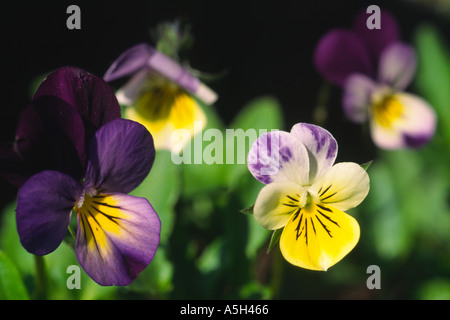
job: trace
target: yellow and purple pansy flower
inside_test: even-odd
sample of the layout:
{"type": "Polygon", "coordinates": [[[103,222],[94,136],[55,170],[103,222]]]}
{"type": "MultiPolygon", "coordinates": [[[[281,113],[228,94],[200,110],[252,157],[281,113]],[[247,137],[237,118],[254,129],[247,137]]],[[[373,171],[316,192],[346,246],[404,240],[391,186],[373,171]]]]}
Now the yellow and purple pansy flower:
{"type": "Polygon", "coordinates": [[[338,262],[352,250],[359,240],[360,232],[359,224],[353,217],[343,212],[360,204],[369,192],[369,177],[365,170],[356,163],[346,162],[334,164],[337,154],[337,142],[327,130],[311,124],[300,123],[293,126],[290,132],[278,131],[270,132],[260,136],[251,147],[248,156],[248,168],[254,177],[265,184],[258,195],[253,210],[256,221],[268,230],[277,230],[283,228],[280,239],[280,249],[285,259],[293,265],[312,270],[326,270],[338,262]]]}
{"type": "MultiPolygon", "coordinates": [[[[50,110],[44,114],[49,120],[49,128],[40,128],[47,134],[60,134],[49,150],[56,153],[56,159],[64,161],[58,148],[68,148],[75,161],[65,163],[66,167],[73,165],[74,170],[60,170],[62,167],[44,168],[27,179],[21,186],[18,193],[16,220],[20,241],[26,250],[36,255],[45,255],[52,252],[59,246],[67,232],[71,219],[72,210],[76,213],[78,224],[75,248],[76,257],[80,265],[90,277],[100,285],[129,285],[153,259],[159,244],[161,224],[158,216],[147,199],[132,196],[127,194],[138,186],[149,173],[155,157],[155,150],[151,134],[139,123],[124,119],[113,119],[109,121],[94,121],[98,118],[106,119],[115,117],[117,102],[114,95],[101,78],[93,78],[92,86],[86,86],[82,78],[88,74],[78,69],[66,68],[57,71],[44,80],[33,100],[42,99],[39,110],[50,110]],[[99,109],[92,108],[96,104],[105,106],[99,109]]],[[[40,143],[32,148],[40,147],[40,143]]]]}
{"type": "Polygon", "coordinates": [[[404,91],[411,82],[415,73],[417,62],[414,48],[404,43],[399,40],[399,29],[395,20],[387,11],[381,11],[380,19],[381,23],[381,29],[368,29],[366,25],[367,14],[363,13],[357,16],[353,30],[341,29],[335,29],[330,31],[322,37],[317,46],[314,55],[314,61],[317,69],[322,76],[330,82],[343,88],[342,102],[345,114],[352,121],[356,123],[363,123],[369,121],[372,139],[378,147],[386,149],[415,148],[423,146],[433,137],[436,125],[436,115],[431,106],[423,98],[404,91]]]}
{"type": "Polygon", "coordinates": [[[125,109],[125,117],[143,124],[153,135],[156,149],[166,149],[171,150],[174,145],[183,145],[193,136],[203,129],[206,124],[206,117],[202,109],[195,100],[194,96],[207,104],[213,104],[218,96],[208,87],[177,62],[146,43],[141,43],[130,48],[121,54],[113,63],[104,75],[104,79],[108,82],[124,77],[132,77],[124,86],[117,91],[117,97],[121,105],[131,106],[125,109]],[[174,141],[171,134],[178,129],[184,129],[190,131],[190,137],[184,141],[174,141]]]}

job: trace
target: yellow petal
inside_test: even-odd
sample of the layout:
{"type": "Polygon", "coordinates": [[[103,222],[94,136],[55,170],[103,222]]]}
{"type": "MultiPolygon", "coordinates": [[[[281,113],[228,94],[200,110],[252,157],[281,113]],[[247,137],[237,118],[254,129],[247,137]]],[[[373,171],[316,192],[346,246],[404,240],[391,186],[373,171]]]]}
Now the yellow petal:
{"type": "Polygon", "coordinates": [[[184,144],[197,133],[201,131],[206,125],[206,117],[202,109],[190,95],[183,91],[174,91],[173,89],[167,90],[159,88],[148,91],[142,95],[135,107],[128,107],[125,112],[125,117],[143,124],[149,131],[153,137],[156,149],[166,149],[171,150],[175,145],[180,146],[180,141],[176,141],[172,136],[175,130],[182,129],[189,133],[189,138],[182,142],[184,144]]]}
{"type": "Polygon", "coordinates": [[[325,204],[321,204],[317,205],[313,203],[309,207],[303,208],[291,216],[282,233],[280,240],[280,249],[285,259],[292,264],[304,268],[314,270],[321,270],[325,271],[346,256],[355,246],[359,240],[360,232],[359,226],[356,220],[352,217],[344,212],[325,204]]]}

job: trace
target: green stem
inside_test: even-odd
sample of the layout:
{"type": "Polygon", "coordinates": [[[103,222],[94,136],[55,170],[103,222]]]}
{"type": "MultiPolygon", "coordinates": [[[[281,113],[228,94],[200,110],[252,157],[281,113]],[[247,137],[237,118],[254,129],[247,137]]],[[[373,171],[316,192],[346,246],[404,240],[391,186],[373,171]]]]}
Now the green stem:
{"type": "Polygon", "coordinates": [[[317,101],[315,108],[313,111],[313,120],[316,125],[321,125],[322,127],[325,123],[327,119],[328,115],[328,105],[331,87],[330,83],[324,82],[321,86],[319,90],[317,101]]]}
{"type": "Polygon", "coordinates": [[[274,250],[273,254],[274,254],[272,262],[272,278],[271,282],[272,294],[272,299],[277,299],[279,298],[280,290],[281,285],[283,276],[283,259],[279,250],[274,250]]]}
{"type": "Polygon", "coordinates": [[[36,277],[37,299],[43,300],[47,298],[47,277],[46,272],[45,261],[43,256],[34,255],[35,260],[36,276],[36,277]]]}

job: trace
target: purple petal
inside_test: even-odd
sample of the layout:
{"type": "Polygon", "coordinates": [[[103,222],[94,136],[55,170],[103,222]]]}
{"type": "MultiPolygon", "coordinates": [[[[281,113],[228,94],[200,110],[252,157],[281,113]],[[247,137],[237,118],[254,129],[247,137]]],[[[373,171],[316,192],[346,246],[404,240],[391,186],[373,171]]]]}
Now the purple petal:
{"type": "Polygon", "coordinates": [[[312,184],[316,178],[321,176],[326,170],[332,166],[336,158],[338,146],[336,141],[332,135],[327,130],[315,125],[304,123],[298,123],[292,127],[291,132],[292,135],[305,146],[308,151],[309,161],[309,174],[308,183],[312,184]]]}
{"type": "Polygon", "coordinates": [[[77,110],[83,120],[86,140],[88,142],[95,133],[97,129],[107,122],[121,117],[121,111],[114,92],[103,79],[78,68],[70,67],[62,67],[51,74],[43,81],[35,94],[33,98],[33,103],[57,103],[60,101],[66,105],[70,105],[77,110]],[[45,97],[53,97],[50,102],[48,100],[40,101],[45,97]]]}
{"type": "Polygon", "coordinates": [[[131,75],[135,73],[144,68],[148,68],[148,60],[156,51],[154,48],[147,44],[141,43],[130,48],[121,54],[113,63],[107,71],[103,77],[105,81],[109,82],[119,78],[131,75]]]}
{"type": "Polygon", "coordinates": [[[317,69],[327,80],[337,85],[342,86],[349,75],[355,73],[359,73],[372,76],[374,72],[374,67],[367,47],[357,34],[349,30],[336,29],[331,31],[321,38],[316,48],[314,56],[314,62],[317,69]]]}
{"type": "Polygon", "coordinates": [[[404,90],[411,82],[415,73],[417,64],[416,54],[414,48],[408,45],[398,42],[394,42],[385,48],[380,57],[379,63],[378,74],[379,82],[390,86],[398,90],[404,90]]]}
{"type": "Polygon", "coordinates": [[[255,178],[265,184],[289,180],[302,185],[306,184],[308,180],[309,166],[307,151],[303,145],[288,132],[280,131],[274,131],[262,135],[254,142],[248,154],[247,161],[249,170],[255,178]]]}
{"type": "Polygon", "coordinates": [[[381,10],[380,15],[380,29],[369,29],[367,26],[367,20],[373,13],[366,13],[365,10],[358,14],[355,20],[354,27],[355,32],[359,35],[369,49],[372,56],[377,62],[381,54],[388,45],[399,40],[400,34],[398,25],[394,17],[388,11],[381,10]]]}
{"type": "Polygon", "coordinates": [[[71,211],[82,190],[81,185],[71,177],[56,171],[44,171],[29,178],[19,191],[18,195],[16,217],[18,233],[22,244],[28,252],[38,255],[44,255],[53,251],[58,247],[67,231],[68,226],[70,221],[71,211]]]}
{"type": "Polygon", "coordinates": [[[152,166],[155,156],[155,150],[152,136],[144,126],[134,121],[122,119],[118,119],[110,122],[99,129],[91,142],[89,150],[89,157],[85,183],[87,189],[94,189],[100,192],[117,192],[128,193],[138,186],[148,174],[152,166]]]}
{"type": "Polygon", "coordinates": [[[178,63],[167,56],[157,51],[150,57],[148,62],[148,66],[153,70],[157,72],[165,77],[170,80],[174,82],[188,91],[195,94],[200,85],[200,81],[195,77],[191,74],[183,67],[178,63]]]}
{"type": "Polygon", "coordinates": [[[22,112],[18,124],[15,140],[11,143],[8,151],[0,156],[0,167],[3,171],[2,176],[7,176],[9,181],[19,187],[32,175],[43,170],[56,170],[69,174],[77,179],[81,177],[85,156],[85,148],[83,124],[82,120],[76,109],[56,98],[48,96],[40,98],[39,102],[28,105],[22,112]]]}
{"type": "Polygon", "coordinates": [[[356,74],[349,76],[344,85],[343,92],[343,108],[346,115],[350,120],[356,123],[361,123],[365,122],[368,118],[368,112],[371,101],[371,97],[373,92],[376,88],[376,83],[371,79],[364,75],[360,74],[356,74]]]}
{"type": "Polygon", "coordinates": [[[103,194],[90,198],[86,198],[82,207],[77,209],[78,221],[78,227],[76,247],[76,255],[80,264],[89,276],[100,285],[129,285],[152,260],[156,252],[160,238],[161,223],[158,216],[150,204],[146,199],[122,194],[103,194]]]}

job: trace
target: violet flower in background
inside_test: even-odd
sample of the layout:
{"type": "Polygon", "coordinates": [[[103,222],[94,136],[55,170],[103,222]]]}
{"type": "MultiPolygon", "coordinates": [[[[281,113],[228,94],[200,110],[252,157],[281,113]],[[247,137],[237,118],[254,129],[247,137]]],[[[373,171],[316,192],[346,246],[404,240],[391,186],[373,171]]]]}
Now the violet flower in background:
{"type": "Polygon", "coordinates": [[[109,82],[122,77],[132,77],[117,93],[118,103],[132,107],[126,108],[125,117],[140,122],[153,134],[156,149],[166,149],[171,150],[174,145],[180,146],[187,142],[193,136],[204,128],[206,124],[206,116],[193,97],[194,96],[207,104],[213,104],[216,100],[218,95],[177,62],[144,42],[128,49],[117,58],[104,75],[104,79],[109,82]],[[184,141],[174,141],[171,134],[178,129],[184,129],[190,131],[190,137],[184,137],[184,141]]]}
{"type": "Polygon", "coordinates": [[[361,13],[356,19],[353,30],[339,29],[333,29],[321,38],[316,48],[314,56],[314,62],[319,73],[330,82],[343,88],[342,102],[345,114],[352,121],[356,123],[363,123],[369,120],[372,139],[377,146],[384,149],[415,148],[423,146],[433,137],[436,125],[436,115],[431,106],[422,98],[404,91],[411,82],[415,73],[417,62],[414,48],[399,41],[399,30],[396,20],[387,12],[381,10],[381,29],[368,29],[366,25],[367,14],[361,13]]]}
{"type": "Polygon", "coordinates": [[[75,251],[79,264],[92,279],[101,285],[129,285],[152,260],[159,244],[161,223],[158,216],[147,199],[126,195],[140,184],[149,172],[155,157],[155,152],[152,137],[143,126],[130,120],[117,119],[107,123],[97,130],[90,143],[87,155],[87,166],[82,184],[70,176],[58,171],[48,170],[40,172],[28,179],[19,191],[16,217],[17,227],[21,242],[27,251],[37,255],[45,255],[55,250],[62,241],[70,222],[72,209],[76,212],[78,223],[75,251]]]}
{"type": "Polygon", "coordinates": [[[86,165],[86,146],[99,127],[111,120],[120,118],[120,107],[113,91],[104,80],[83,70],[72,67],[62,67],[49,74],[42,82],[34,95],[30,104],[22,111],[18,123],[14,141],[0,148],[0,176],[19,188],[31,175],[46,169],[59,170],[79,180],[86,165]]]}

